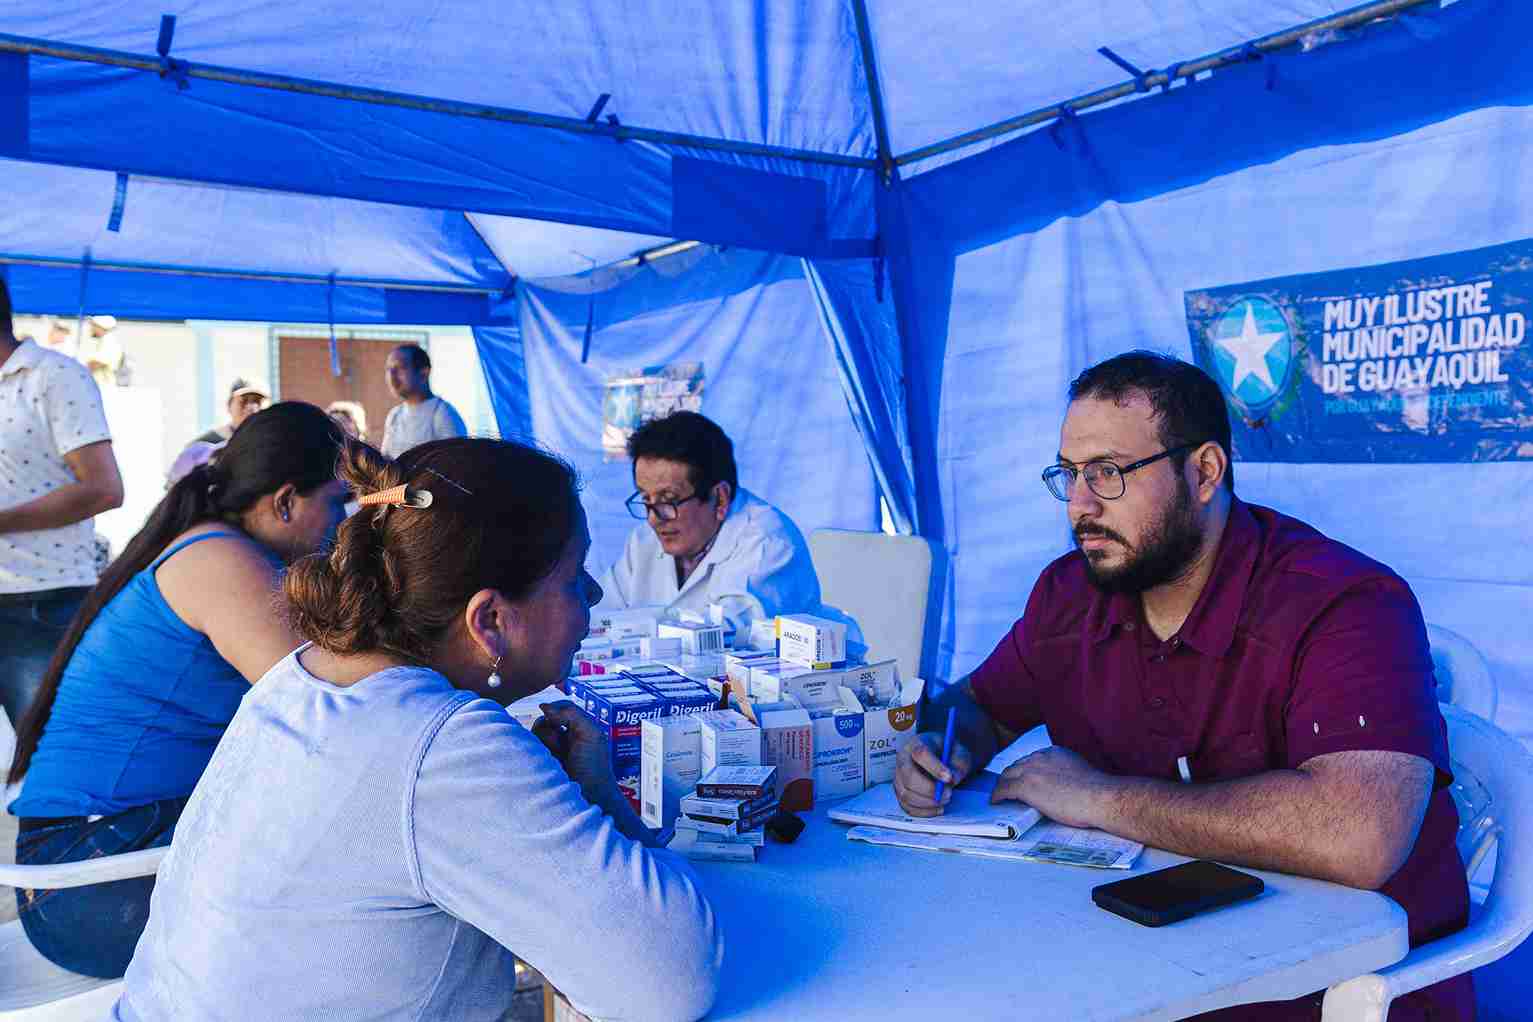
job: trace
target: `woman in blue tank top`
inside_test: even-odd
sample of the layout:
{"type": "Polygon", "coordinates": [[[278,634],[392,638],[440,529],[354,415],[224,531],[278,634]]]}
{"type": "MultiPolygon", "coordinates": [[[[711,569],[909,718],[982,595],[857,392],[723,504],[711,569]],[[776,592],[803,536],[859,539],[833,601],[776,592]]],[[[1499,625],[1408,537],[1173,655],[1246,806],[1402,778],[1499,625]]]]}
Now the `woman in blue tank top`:
{"type": "MultiPolygon", "coordinates": [[[[347,490],[335,474],[343,434],[323,410],[305,403],[284,401],[247,419],[217,456],[176,483],[82,604],[20,725],[9,781],[26,780],[22,793],[8,808],[19,820],[17,863],[58,863],[169,845],[177,819],[248,687],[300,643],[273,596],[283,566],[328,544],[343,517],[347,490]]],[[[98,977],[121,977],[144,927],[154,880],[141,878],[61,890],[17,889],[18,912],[29,938],[42,954],[63,968],[98,977]]]]}

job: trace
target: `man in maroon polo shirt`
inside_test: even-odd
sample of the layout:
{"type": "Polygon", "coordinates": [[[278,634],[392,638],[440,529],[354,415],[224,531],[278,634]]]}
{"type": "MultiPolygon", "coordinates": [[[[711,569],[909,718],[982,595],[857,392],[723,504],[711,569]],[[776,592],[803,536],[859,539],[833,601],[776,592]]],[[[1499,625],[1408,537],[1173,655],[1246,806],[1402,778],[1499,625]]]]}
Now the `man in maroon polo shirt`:
{"type": "MultiPolygon", "coordinates": [[[[1044,569],[1017,624],[976,672],[922,708],[923,735],[901,751],[895,782],[898,798],[912,815],[934,815],[937,778],[951,787],[1021,732],[1046,723],[1055,745],[1015,763],[1000,776],[993,799],[1023,801],[1062,823],[1101,829],[1170,851],[1380,890],[1406,909],[1412,946],[1454,932],[1468,921],[1467,884],[1454,842],[1458,819],[1449,791],[1449,758],[1422,615],[1409,586],[1389,569],[1296,520],[1235,498],[1226,405],[1218,386],[1196,366],[1150,352],[1130,352],[1090,368],[1072,383],[1057,462],[1043,473],[1050,491],[1064,502],[1078,548],[1044,569]],[[950,768],[942,767],[940,723],[957,707],[959,724],[950,768]]],[[[1472,983],[1466,974],[1396,1000],[1390,1022],[1473,1019],[1472,983]]],[[[1293,1001],[1241,1006],[1199,1019],[1319,1020],[1322,994],[1293,1001]]]]}

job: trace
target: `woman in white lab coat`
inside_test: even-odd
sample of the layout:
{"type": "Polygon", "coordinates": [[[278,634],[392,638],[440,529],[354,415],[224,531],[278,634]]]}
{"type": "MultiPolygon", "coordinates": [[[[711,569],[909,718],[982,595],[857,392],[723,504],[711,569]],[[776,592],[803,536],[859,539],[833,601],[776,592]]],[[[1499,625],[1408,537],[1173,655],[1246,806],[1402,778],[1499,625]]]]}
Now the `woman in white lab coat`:
{"type": "Polygon", "coordinates": [[[802,535],[788,516],[739,486],[732,442],[718,425],[698,413],[681,411],[643,425],[627,441],[636,490],[626,503],[632,515],[647,522],[633,530],[620,557],[602,581],[606,597],[603,608],[655,606],[703,611],[710,603],[720,603],[736,629],[747,628],[753,619],[787,613],[816,612],[820,607],[820,585],[802,535]]]}

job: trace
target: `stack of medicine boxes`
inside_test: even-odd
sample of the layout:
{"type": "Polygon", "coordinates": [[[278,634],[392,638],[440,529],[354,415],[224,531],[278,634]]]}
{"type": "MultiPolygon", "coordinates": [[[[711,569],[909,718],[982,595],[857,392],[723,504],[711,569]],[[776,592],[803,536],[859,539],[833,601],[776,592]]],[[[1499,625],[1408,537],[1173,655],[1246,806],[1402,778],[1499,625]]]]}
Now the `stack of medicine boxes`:
{"type": "Polygon", "coordinates": [[[570,678],[567,687],[572,700],[594,720],[606,739],[614,773],[622,790],[636,811],[641,809],[640,791],[642,726],[646,721],[667,720],[708,712],[715,706],[715,699],[705,686],[662,664],[636,664],[623,667],[619,672],[570,678]]]}
{"type": "Polygon", "coordinates": [[[754,861],[755,850],[762,842],[761,826],[777,809],[775,770],[761,771],[762,738],[760,729],[735,709],[649,719],[642,723],[641,817],[646,825],[658,829],[674,827],[678,835],[670,847],[694,857],[754,861]],[[734,797],[724,788],[704,787],[704,792],[727,793],[721,798],[704,798],[697,792],[700,782],[712,782],[717,770],[749,767],[764,778],[754,781],[738,773],[728,773],[721,784],[752,785],[762,788],[749,797],[734,797]]]}

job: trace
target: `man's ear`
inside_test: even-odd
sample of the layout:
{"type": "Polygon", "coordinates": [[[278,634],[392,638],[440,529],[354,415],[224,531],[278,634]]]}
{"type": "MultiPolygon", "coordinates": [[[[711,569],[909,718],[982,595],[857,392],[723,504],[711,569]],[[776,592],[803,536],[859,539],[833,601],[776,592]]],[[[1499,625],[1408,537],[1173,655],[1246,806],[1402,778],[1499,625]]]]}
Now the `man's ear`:
{"type": "Polygon", "coordinates": [[[714,485],[713,492],[713,503],[716,516],[719,521],[723,521],[727,516],[729,508],[733,498],[733,489],[729,483],[722,481],[714,485]]]}
{"type": "Polygon", "coordinates": [[[1189,460],[1195,470],[1194,487],[1199,500],[1210,501],[1222,486],[1229,467],[1228,459],[1221,445],[1212,440],[1200,445],[1189,460]]]}

